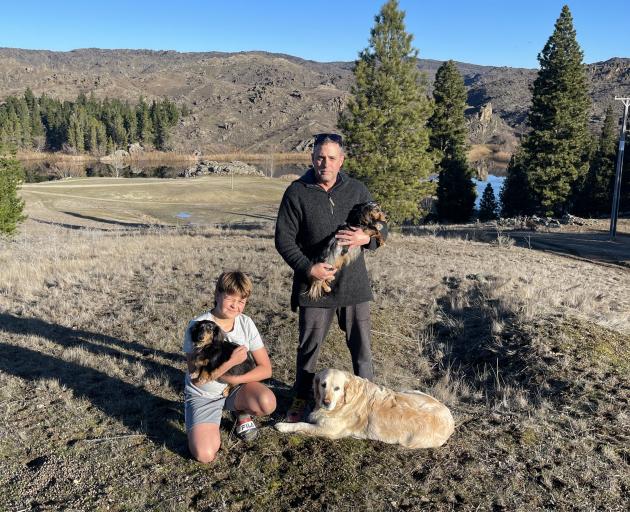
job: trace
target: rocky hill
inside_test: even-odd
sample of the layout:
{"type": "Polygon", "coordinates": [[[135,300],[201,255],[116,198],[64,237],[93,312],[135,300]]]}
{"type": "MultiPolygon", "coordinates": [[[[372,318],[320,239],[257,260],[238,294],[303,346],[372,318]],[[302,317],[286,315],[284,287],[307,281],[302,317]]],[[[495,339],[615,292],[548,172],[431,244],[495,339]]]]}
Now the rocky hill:
{"type": "MultiPolygon", "coordinates": [[[[173,136],[172,144],[175,149],[187,151],[199,149],[205,152],[245,151],[256,152],[304,150],[313,133],[335,129],[337,115],[347,101],[353,81],[352,62],[314,62],[287,55],[258,52],[228,53],[181,53],[170,51],[83,49],[67,52],[59,52],[2,48],[0,52],[0,99],[10,94],[21,94],[29,86],[37,96],[43,93],[62,99],[73,99],[79,92],[135,100],[142,94],[148,99],[167,97],[192,108],[192,114],[181,121],[173,136]]],[[[536,75],[536,70],[504,67],[492,67],[458,63],[468,89],[470,141],[481,144],[490,142],[509,151],[523,132],[530,99],[529,87],[536,75]]],[[[602,120],[607,103],[617,94],[630,95],[630,59],[615,58],[588,66],[594,104],[592,115],[594,127],[602,120]]],[[[441,61],[419,60],[418,65],[431,84],[441,61]]]]}

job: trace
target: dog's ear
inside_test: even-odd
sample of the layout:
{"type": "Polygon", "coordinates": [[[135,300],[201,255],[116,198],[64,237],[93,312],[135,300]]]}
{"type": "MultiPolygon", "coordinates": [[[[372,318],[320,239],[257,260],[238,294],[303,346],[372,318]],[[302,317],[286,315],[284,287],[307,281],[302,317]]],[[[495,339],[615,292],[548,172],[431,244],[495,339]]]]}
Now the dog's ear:
{"type": "Polygon", "coordinates": [[[213,342],[218,343],[224,342],[225,340],[225,335],[223,331],[217,324],[213,322],[213,342]]]}
{"type": "Polygon", "coordinates": [[[199,333],[201,325],[201,322],[196,322],[190,327],[190,331],[191,339],[194,344],[198,343],[199,339],[199,333]]]}
{"type": "Polygon", "coordinates": [[[320,381],[319,377],[316,377],[313,382],[313,388],[315,400],[315,407],[319,407],[320,403],[320,399],[321,397],[319,387],[320,381]]]}
{"type": "Polygon", "coordinates": [[[353,400],[353,398],[357,395],[358,391],[358,380],[352,375],[348,374],[344,376],[345,381],[344,386],[343,403],[345,404],[353,400]]]}

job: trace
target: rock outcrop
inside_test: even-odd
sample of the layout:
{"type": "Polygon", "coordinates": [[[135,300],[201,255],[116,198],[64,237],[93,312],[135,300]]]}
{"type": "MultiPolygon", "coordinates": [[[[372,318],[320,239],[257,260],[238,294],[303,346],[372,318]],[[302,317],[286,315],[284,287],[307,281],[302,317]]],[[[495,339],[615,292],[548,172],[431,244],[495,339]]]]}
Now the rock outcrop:
{"type": "Polygon", "coordinates": [[[228,163],[207,160],[203,160],[195,165],[190,167],[179,173],[179,177],[185,177],[185,178],[209,175],[245,175],[264,176],[264,173],[252,165],[239,161],[232,161],[228,163]]]}

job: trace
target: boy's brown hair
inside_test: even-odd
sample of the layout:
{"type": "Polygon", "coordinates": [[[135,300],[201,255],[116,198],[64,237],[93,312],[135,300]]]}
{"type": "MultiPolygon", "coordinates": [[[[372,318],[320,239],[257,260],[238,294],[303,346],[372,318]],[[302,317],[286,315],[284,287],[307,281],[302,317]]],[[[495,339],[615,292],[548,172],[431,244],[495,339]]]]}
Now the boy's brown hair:
{"type": "Polygon", "coordinates": [[[220,293],[231,295],[239,295],[241,298],[246,299],[250,297],[253,286],[251,279],[248,275],[240,271],[227,271],[229,272],[224,272],[218,277],[215,290],[215,297],[220,293]]]}

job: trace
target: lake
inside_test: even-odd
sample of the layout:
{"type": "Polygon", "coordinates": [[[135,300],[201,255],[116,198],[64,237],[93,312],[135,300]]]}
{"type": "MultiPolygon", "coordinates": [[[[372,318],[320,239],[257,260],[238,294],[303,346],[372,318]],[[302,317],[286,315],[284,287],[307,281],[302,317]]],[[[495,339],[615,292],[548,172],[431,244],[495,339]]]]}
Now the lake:
{"type": "MultiPolygon", "coordinates": [[[[25,171],[27,184],[73,177],[159,178],[177,178],[182,171],[194,165],[192,161],[169,162],[164,164],[131,165],[117,166],[100,162],[65,162],[31,161],[23,162],[22,165],[25,171]]],[[[303,174],[309,165],[301,163],[245,162],[260,170],[266,177],[279,177],[290,174],[303,174]]]]}

